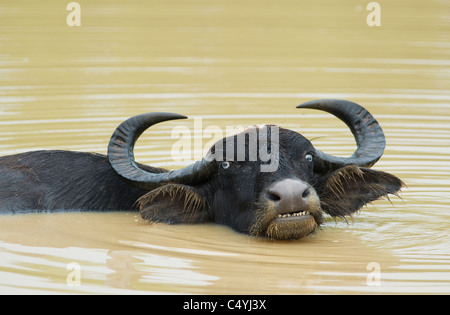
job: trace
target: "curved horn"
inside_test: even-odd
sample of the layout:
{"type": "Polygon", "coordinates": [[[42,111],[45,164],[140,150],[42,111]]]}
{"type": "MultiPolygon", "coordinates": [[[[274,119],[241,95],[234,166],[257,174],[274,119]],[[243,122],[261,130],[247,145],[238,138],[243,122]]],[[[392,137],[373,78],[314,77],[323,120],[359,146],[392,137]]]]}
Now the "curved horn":
{"type": "Polygon", "coordinates": [[[135,143],[141,134],[147,129],[153,125],[165,121],[179,119],[186,119],[187,117],[179,114],[158,112],[143,114],[129,118],[117,127],[110,140],[108,148],[108,156],[110,164],[117,174],[129,181],[136,187],[147,190],[151,190],[165,183],[178,183],[192,185],[202,182],[216,171],[217,167],[213,160],[205,158],[179,170],[164,172],[156,168],[154,173],[141,169],[135,161],[133,152],[135,143]]]}
{"type": "Polygon", "coordinates": [[[297,106],[297,108],[307,108],[323,110],[334,115],[347,124],[354,136],[358,147],[351,157],[347,158],[337,157],[329,155],[316,149],[318,159],[315,162],[315,167],[320,170],[336,169],[346,165],[357,165],[367,167],[373,166],[380,158],[383,154],[386,143],[383,131],[378,123],[372,115],[363,107],[355,103],[344,100],[324,99],[307,102],[297,106]]]}

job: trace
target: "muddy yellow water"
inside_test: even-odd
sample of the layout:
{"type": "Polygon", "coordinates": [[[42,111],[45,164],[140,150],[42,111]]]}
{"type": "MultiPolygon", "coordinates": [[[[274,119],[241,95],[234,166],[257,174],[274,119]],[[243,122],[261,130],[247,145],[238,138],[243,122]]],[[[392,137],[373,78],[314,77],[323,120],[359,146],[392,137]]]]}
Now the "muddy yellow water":
{"type": "Polygon", "coordinates": [[[68,1],[37,1],[1,0],[0,5],[0,153],[5,155],[40,149],[60,149],[105,153],[109,138],[115,127],[128,116],[151,111],[168,111],[187,115],[192,119],[159,125],[143,135],[136,147],[136,157],[141,162],[172,168],[183,167],[198,156],[211,139],[210,126],[224,133],[245,125],[272,123],[301,132],[323,151],[344,156],[351,154],[355,147],[351,134],[343,123],[325,113],[294,109],[298,103],[317,98],[343,98],[365,105],[380,122],[386,134],[387,146],[384,156],[375,167],[401,177],[407,186],[398,198],[375,202],[347,221],[328,219],[320,231],[303,240],[278,242],[249,237],[217,225],[153,225],[142,221],[136,213],[72,213],[0,216],[0,293],[113,293],[266,294],[450,293],[450,4],[445,1],[379,1],[379,12],[367,10],[368,1],[205,1],[113,1],[79,0],[79,9],[67,10],[68,1]],[[172,131],[181,125],[192,132],[192,152],[174,152],[172,131]]]}

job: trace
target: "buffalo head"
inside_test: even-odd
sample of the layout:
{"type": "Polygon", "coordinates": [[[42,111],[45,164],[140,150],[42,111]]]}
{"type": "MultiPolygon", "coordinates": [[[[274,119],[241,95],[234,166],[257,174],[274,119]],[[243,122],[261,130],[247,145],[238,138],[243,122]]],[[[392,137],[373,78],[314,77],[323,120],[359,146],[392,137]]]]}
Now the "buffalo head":
{"type": "Polygon", "coordinates": [[[166,113],[150,113],[133,117],[121,124],[114,133],[109,144],[108,155],[111,164],[115,171],[131,184],[148,192],[138,200],[141,216],[146,220],[169,223],[199,223],[214,222],[229,226],[240,232],[277,239],[298,239],[311,233],[322,223],[323,212],[335,217],[350,215],[366,204],[389,194],[396,194],[404,183],[394,175],[370,169],[382,155],[385,147],[384,133],[378,123],[369,112],[358,104],[341,100],[319,100],[302,104],[297,107],[324,110],[336,116],[348,125],[355,137],[357,148],[350,158],[335,157],[315,149],[309,140],[296,132],[273,125],[251,127],[236,135],[227,137],[217,142],[203,159],[182,169],[170,171],[162,170],[150,172],[135,162],[133,154],[134,145],[139,136],[150,126],[163,121],[187,118],[178,114],[166,113]]]}

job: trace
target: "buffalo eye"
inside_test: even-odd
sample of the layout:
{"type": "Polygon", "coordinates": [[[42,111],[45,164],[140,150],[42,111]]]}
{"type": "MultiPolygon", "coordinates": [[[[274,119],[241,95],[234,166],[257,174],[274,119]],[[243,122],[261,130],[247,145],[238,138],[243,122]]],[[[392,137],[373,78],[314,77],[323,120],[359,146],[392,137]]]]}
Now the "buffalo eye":
{"type": "Polygon", "coordinates": [[[311,161],[312,163],[314,158],[312,154],[307,154],[306,153],[305,158],[306,161],[311,163],[311,161]]]}
{"type": "Polygon", "coordinates": [[[222,168],[224,169],[228,169],[231,165],[231,163],[227,161],[223,161],[221,164],[222,168]]]}

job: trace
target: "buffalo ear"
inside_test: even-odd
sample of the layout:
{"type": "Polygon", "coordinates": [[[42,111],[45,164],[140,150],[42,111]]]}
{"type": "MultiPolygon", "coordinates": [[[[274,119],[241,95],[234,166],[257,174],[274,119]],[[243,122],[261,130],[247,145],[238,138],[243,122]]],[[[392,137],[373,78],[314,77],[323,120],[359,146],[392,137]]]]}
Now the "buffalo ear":
{"type": "Polygon", "coordinates": [[[388,173],[351,165],[339,169],[328,175],[319,189],[319,197],[321,201],[321,206],[323,210],[332,216],[344,217],[346,215],[350,215],[355,212],[368,203],[382,197],[386,197],[390,194],[396,195],[405,184],[400,179],[393,175],[388,173]]]}
{"type": "Polygon", "coordinates": [[[167,223],[171,224],[182,223],[200,223],[210,221],[209,216],[209,208],[208,203],[205,198],[201,196],[198,190],[192,187],[179,184],[166,184],[149,192],[137,200],[142,218],[150,221],[167,223]]]}

